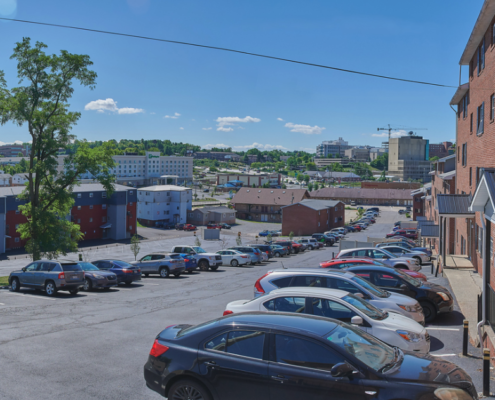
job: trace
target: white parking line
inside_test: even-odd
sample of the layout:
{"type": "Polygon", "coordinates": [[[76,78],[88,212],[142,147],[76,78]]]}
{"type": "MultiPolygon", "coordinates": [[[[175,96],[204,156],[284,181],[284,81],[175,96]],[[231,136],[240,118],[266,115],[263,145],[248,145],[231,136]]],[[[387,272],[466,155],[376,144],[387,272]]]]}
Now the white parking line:
{"type": "Polygon", "coordinates": [[[140,284],[147,285],[151,285],[158,286],[161,284],[151,283],[140,282],[140,284]]]}
{"type": "Polygon", "coordinates": [[[429,353],[433,356],[440,357],[446,357],[457,356],[457,354],[437,354],[429,353]]]}
{"type": "Polygon", "coordinates": [[[442,328],[430,327],[426,327],[427,330],[433,330],[450,331],[460,331],[460,329],[452,328],[442,328]]]}
{"type": "Polygon", "coordinates": [[[80,294],[82,295],[97,296],[99,295],[96,293],[89,293],[85,292],[80,294]]]}
{"type": "Polygon", "coordinates": [[[5,304],[4,303],[0,303],[0,306],[4,306],[5,304]]]}
{"type": "Polygon", "coordinates": [[[55,299],[46,297],[43,297],[35,295],[31,295],[26,293],[27,294],[18,293],[14,293],[10,292],[9,295],[15,295],[22,296],[28,299],[40,299],[44,300],[55,301],[55,299]]]}

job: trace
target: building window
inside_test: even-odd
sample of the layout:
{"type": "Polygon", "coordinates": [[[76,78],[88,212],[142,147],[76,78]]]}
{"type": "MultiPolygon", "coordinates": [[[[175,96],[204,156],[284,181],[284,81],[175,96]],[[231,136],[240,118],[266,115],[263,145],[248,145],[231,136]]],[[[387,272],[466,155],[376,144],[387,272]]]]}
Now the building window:
{"type": "Polygon", "coordinates": [[[81,210],[81,206],[77,206],[77,210],[81,210]]]}
{"type": "Polygon", "coordinates": [[[93,197],[93,193],[89,193],[89,197],[92,198],[93,197]]]}
{"type": "Polygon", "coordinates": [[[106,203],[105,205],[104,203],[102,206],[102,209],[106,209],[107,207],[106,203]]]}
{"type": "Polygon", "coordinates": [[[470,167],[469,172],[469,185],[472,186],[472,167],[470,167]]]}
{"type": "Polygon", "coordinates": [[[107,193],[106,192],[102,192],[102,196],[100,197],[105,198],[107,197],[107,193]]]}
{"type": "Polygon", "coordinates": [[[462,146],[462,166],[466,166],[467,164],[467,143],[464,143],[462,146]]]}
{"type": "Polygon", "coordinates": [[[484,130],[484,101],[477,109],[477,135],[479,135],[483,134],[484,130]]]}
{"type": "Polygon", "coordinates": [[[132,230],[134,228],[131,226],[129,226],[129,230],[132,230]]]}
{"type": "Polygon", "coordinates": [[[106,216],[104,216],[103,215],[102,220],[103,223],[106,222],[106,216]]]}
{"type": "Polygon", "coordinates": [[[16,210],[15,213],[16,214],[20,214],[20,210],[16,210]]]}
{"type": "Polygon", "coordinates": [[[81,220],[79,219],[77,219],[77,224],[80,224],[81,222],[81,220]]]}
{"type": "Polygon", "coordinates": [[[15,202],[20,202],[20,200],[17,196],[15,199],[15,202]]]}
{"type": "Polygon", "coordinates": [[[492,94],[490,98],[490,118],[492,121],[495,117],[495,94],[492,94]]]}
{"type": "Polygon", "coordinates": [[[471,113],[470,116],[470,131],[472,134],[473,130],[473,113],[471,113]]]}
{"type": "Polygon", "coordinates": [[[336,217],[335,216],[334,223],[337,223],[338,222],[338,218],[336,217]]]}
{"type": "Polygon", "coordinates": [[[93,205],[90,205],[89,208],[92,209],[93,209],[93,205]]]}
{"type": "Polygon", "coordinates": [[[89,221],[90,223],[93,222],[93,218],[89,218],[89,221]]]}
{"type": "Polygon", "coordinates": [[[20,243],[18,242],[20,241],[18,237],[16,237],[15,240],[16,243],[20,243]]]}
{"type": "Polygon", "coordinates": [[[133,202],[130,202],[129,205],[132,206],[133,204],[133,202]]]}
{"type": "Polygon", "coordinates": [[[77,196],[77,198],[81,198],[81,193],[78,193],[77,196]]]}

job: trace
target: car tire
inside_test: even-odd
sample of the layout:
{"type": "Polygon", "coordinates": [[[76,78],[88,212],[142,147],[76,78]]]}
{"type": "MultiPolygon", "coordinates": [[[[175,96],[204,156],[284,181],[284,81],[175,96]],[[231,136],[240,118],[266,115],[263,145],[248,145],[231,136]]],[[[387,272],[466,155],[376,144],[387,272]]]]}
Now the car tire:
{"type": "Polygon", "coordinates": [[[126,287],[127,286],[130,286],[133,282],[132,281],[130,282],[125,282],[126,287]]]}
{"type": "Polygon", "coordinates": [[[204,260],[201,260],[198,264],[199,269],[202,271],[207,271],[209,269],[209,265],[208,261],[204,260]]]}
{"type": "Polygon", "coordinates": [[[79,289],[71,289],[73,290],[69,290],[69,293],[72,295],[77,295],[79,293],[79,289]]]}
{"type": "Polygon", "coordinates": [[[50,297],[52,297],[56,296],[57,292],[57,289],[55,284],[53,281],[49,281],[45,283],[45,290],[46,294],[50,297]]]}
{"type": "Polygon", "coordinates": [[[168,393],[167,399],[171,399],[184,400],[188,399],[203,400],[212,400],[211,396],[207,389],[202,385],[192,380],[188,379],[184,379],[176,382],[172,385],[168,393]]]}
{"type": "Polygon", "coordinates": [[[188,274],[192,274],[193,272],[193,270],[188,270],[187,272],[188,274]]]}
{"type": "Polygon", "coordinates": [[[163,267],[159,269],[159,274],[161,278],[168,278],[170,273],[168,268],[167,267],[163,267]]]}
{"type": "Polygon", "coordinates": [[[412,257],[414,258],[418,261],[419,265],[422,265],[422,262],[421,257],[417,256],[416,257],[412,257]]]}
{"type": "Polygon", "coordinates": [[[145,272],[144,277],[148,277],[149,275],[150,274],[146,273],[145,272]]]}
{"type": "Polygon", "coordinates": [[[280,256],[281,256],[279,252],[275,252],[277,253],[274,253],[274,257],[276,258],[280,258],[280,256]]]}
{"type": "Polygon", "coordinates": [[[234,259],[232,259],[230,264],[231,264],[232,267],[237,267],[239,264],[238,260],[234,259]]]}
{"type": "Polygon", "coordinates": [[[293,248],[290,250],[291,254],[296,254],[295,248],[294,250],[293,248]]]}
{"type": "Polygon", "coordinates": [[[257,264],[254,262],[249,263],[252,265],[253,265],[257,264]]]}
{"type": "Polygon", "coordinates": [[[84,291],[87,292],[91,291],[92,289],[92,285],[93,287],[91,280],[88,278],[86,278],[85,281],[83,288],[84,291]]]}
{"type": "Polygon", "coordinates": [[[175,273],[173,274],[175,278],[179,278],[181,274],[182,273],[175,273]]]}
{"type": "Polygon", "coordinates": [[[425,322],[431,322],[435,319],[437,315],[437,311],[435,307],[431,304],[428,302],[424,301],[419,303],[423,309],[423,311],[425,318],[425,322]]]}
{"type": "Polygon", "coordinates": [[[216,266],[210,266],[210,270],[212,271],[216,271],[218,268],[217,264],[216,266]]]}
{"type": "Polygon", "coordinates": [[[19,292],[20,288],[20,283],[18,278],[13,278],[11,281],[11,291],[15,292],[19,292]]]}
{"type": "Polygon", "coordinates": [[[313,246],[309,246],[309,250],[314,250],[314,247],[313,246]]]}

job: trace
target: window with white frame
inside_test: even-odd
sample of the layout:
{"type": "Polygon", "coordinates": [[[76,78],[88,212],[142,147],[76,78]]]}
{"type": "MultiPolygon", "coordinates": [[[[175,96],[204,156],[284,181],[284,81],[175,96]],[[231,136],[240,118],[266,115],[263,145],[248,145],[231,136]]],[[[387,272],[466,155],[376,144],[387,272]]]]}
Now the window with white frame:
{"type": "Polygon", "coordinates": [[[16,210],[15,213],[16,214],[20,214],[20,210],[16,210]]]}
{"type": "Polygon", "coordinates": [[[477,135],[480,135],[484,133],[484,103],[485,105],[484,101],[477,109],[477,135]]]}
{"type": "Polygon", "coordinates": [[[17,236],[15,239],[16,244],[17,242],[18,244],[20,240],[17,236]]]}
{"type": "Polygon", "coordinates": [[[89,222],[93,222],[93,218],[89,218],[89,222]]]}
{"type": "Polygon", "coordinates": [[[82,193],[78,193],[77,196],[77,198],[81,198],[82,195],[80,194],[82,193]]]}
{"type": "Polygon", "coordinates": [[[93,205],[90,205],[89,208],[92,209],[93,209],[93,205]]]}
{"type": "Polygon", "coordinates": [[[107,207],[106,203],[105,205],[104,203],[102,206],[102,209],[106,209],[107,207]]]}

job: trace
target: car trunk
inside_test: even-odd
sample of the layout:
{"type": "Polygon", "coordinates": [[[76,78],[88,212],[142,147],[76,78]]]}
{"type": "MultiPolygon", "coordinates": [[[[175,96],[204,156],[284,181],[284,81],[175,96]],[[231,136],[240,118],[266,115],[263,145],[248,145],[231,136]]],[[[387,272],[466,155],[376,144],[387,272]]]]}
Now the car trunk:
{"type": "Polygon", "coordinates": [[[83,283],[84,281],[84,273],[81,268],[77,263],[71,263],[69,264],[61,264],[64,274],[66,283],[83,283]]]}

